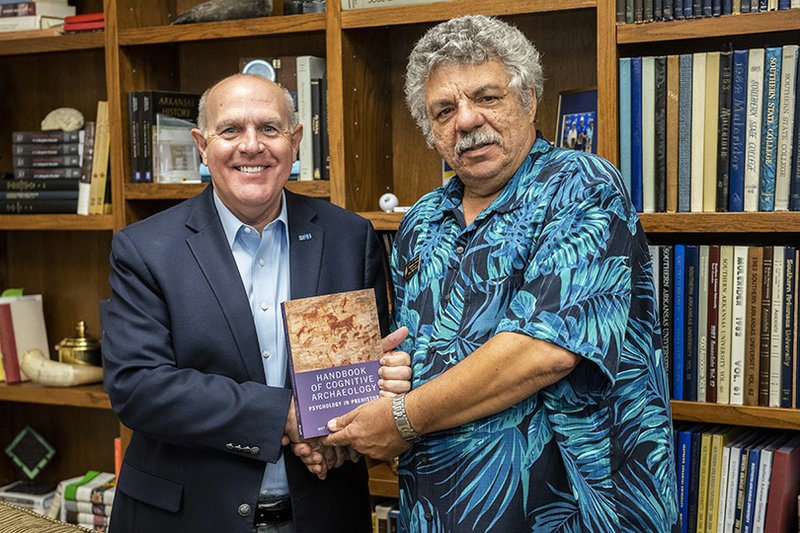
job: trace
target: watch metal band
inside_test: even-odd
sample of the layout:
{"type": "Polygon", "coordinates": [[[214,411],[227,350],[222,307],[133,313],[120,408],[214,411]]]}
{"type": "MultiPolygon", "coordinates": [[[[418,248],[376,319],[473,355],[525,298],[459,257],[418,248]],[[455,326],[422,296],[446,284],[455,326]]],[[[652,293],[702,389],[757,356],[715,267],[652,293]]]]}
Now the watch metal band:
{"type": "Polygon", "coordinates": [[[402,438],[408,442],[413,444],[421,440],[421,436],[415,431],[408,420],[405,408],[405,394],[401,394],[394,397],[392,401],[392,412],[396,426],[402,438]]]}

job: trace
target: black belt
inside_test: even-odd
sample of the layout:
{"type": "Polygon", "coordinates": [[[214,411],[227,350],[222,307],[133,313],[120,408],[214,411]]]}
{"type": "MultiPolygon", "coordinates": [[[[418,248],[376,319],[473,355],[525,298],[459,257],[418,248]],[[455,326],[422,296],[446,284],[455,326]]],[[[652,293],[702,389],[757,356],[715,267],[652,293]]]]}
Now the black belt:
{"type": "Polygon", "coordinates": [[[291,500],[287,497],[282,499],[258,500],[255,516],[255,526],[264,526],[281,524],[292,520],[291,500]]]}

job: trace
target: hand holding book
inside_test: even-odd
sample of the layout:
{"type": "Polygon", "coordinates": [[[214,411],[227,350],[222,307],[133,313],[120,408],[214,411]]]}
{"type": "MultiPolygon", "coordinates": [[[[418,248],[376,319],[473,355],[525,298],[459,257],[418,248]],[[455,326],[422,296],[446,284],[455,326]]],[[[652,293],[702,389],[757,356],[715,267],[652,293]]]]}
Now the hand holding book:
{"type": "MultiPolygon", "coordinates": [[[[287,419],[287,433],[283,441],[284,446],[292,443],[292,450],[306,465],[309,470],[321,479],[325,478],[328,470],[339,467],[347,460],[355,462],[359,460],[361,455],[349,446],[325,446],[322,442],[322,438],[315,438],[302,440],[297,429],[294,401],[292,402],[287,419]]],[[[390,398],[409,391],[411,387],[411,381],[412,373],[410,365],[410,357],[408,353],[394,350],[405,340],[408,334],[407,328],[403,327],[382,338],[382,346],[383,354],[380,360],[381,366],[378,372],[381,379],[379,380],[380,396],[390,398]]]]}

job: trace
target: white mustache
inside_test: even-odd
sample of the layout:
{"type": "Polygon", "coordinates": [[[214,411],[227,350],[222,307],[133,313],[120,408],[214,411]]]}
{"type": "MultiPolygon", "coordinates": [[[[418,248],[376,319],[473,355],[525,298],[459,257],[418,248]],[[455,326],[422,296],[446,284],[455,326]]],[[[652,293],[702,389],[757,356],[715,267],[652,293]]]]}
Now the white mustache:
{"type": "Polygon", "coordinates": [[[467,134],[459,140],[455,147],[455,154],[458,158],[466,151],[482,145],[491,144],[502,144],[502,137],[495,132],[476,130],[467,134]]]}

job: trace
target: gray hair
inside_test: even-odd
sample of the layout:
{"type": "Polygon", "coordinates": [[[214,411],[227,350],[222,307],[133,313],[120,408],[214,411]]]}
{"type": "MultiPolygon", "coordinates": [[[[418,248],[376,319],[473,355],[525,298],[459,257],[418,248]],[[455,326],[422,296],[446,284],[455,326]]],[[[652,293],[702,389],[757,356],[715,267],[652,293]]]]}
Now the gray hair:
{"type": "Polygon", "coordinates": [[[520,30],[496,18],[479,15],[451,19],[430,29],[416,44],[409,57],[405,80],[405,92],[406,104],[429,145],[433,147],[433,138],[425,104],[424,84],[433,70],[442,64],[467,65],[476,65],[492,60],[498,60],[503,63],[511,79],[509,87],[515,91],[526,111],[532,111],[533,102],[530,93],[533,88],[538,102],[541,98],[543,87],[543,74],[539,52],[520,30]]]}
{"type": "MultiPolygon", "coordinates": [[[[210,93],[220,84],[233,78],[242,77],[255,77],[259,79],[267,79],[262,76],[251,74],[238,73],[229,76],[219,81],[204,91],[199,101],[198,108],[198,117],[197,126],[204,138],[207,136],[207,118],[206,111],[207,103],[210,93]]],[[[298,117],[294,110],[294,99],[289,91],[284,87],[280,87],[285,99],[286,109],[289,110],[289,125],[292,132],[295,130],[298,123],[298,117]]]]}

